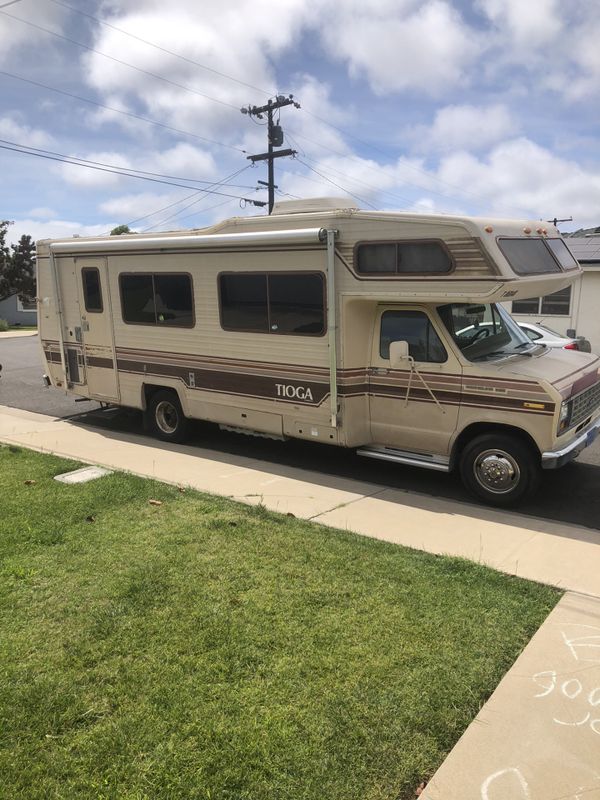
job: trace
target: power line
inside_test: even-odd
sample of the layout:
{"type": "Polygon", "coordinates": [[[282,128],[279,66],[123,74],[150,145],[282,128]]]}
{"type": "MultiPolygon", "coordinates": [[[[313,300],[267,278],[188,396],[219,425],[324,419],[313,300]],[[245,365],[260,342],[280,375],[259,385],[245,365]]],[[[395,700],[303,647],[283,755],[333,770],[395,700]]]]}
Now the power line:
{"type": "Polygon", "coordinates": [[[153,78],[157,79],[177,88],[182,89],[211,101],[235,110],[240,111],[237,106],[176,82],[157,74],[136,66],[70,38],[32,22],[13,15],[4,11],[0,11],[5,16],[34,28],[55,37],[102,56],[110,60],[153,78]]]}
{"type": "MultiPolygon", "coordinates": [[[[151,47],[211,73],[227,79],[245,87],[266,95],[268,97],[276,92],[273,90],[265,90],[260,88],[199,62],[177,53],[129,32],[119,27],[100,19],[73,6],[61,0],[50,0],[50,2],[68,9],[80,15],[88,18],[107,28],[111,29],[151,47]]],[[[20,0],[13,0],[14,3],[20,0]]]]}
{"type": "MultiPolygon", "coordinates": [[[[0,149],[16,152],[45,159],[69,164],[80,167],[138,179],[166,185],[189,189],[195,187],[170,181],[124,171],[123,169],[116,167],[109,168],[86,163],[81,163],[75,160],[71,160],[68,156],[60,155],[51,155],[38,150],[14,143],[10,143],[11,147],[6,144],[0,144],[0,149]]],[[[245,201],[260,206],[267,205],[265,203],[241,196],[228,194],[198,187],[198,190],[203,190],[210,194],[219,195],[245,201]]]]}
{"type": "Polygon", "coordinates": [[[0,9],[2,9],[15,4],[19,2],[21,2],[21,0],[8,0],[10,1],[5,3],[1,5],[0,4],[0,9]]]}
{"type": "MultiPolygon", "coordinates": [[[[121,170],[123,173],[169,179],[180,181],[188,181],[192,183],[205,183],[212,186],[214,182],[203,179],[188,178],[166,174],[156,173],[132,168],[109,164],[95,160],[86,159],[75,156],[69,156],[49,150],[37,148],[30,146],[17,143],[2,139],[0,139],[0,143],[26,148],[33,151],[51,156],[70,159],[71,163],[82,162],[82,165],[92,165],[96,167],[104,167],[121,170]]],[[[236,185],[236,188],[242,188],[253,189],[253,186],[241,185],[236,185]]],[[[236,175],[243,171],[246,167],[236,171],[236,175]]]]}
{"type": "Polygon", "coordinates": [[[355,199],[371,207],[372,209],[377,210],[376,206],[371,203],[365,199],[351,192],[346,188],[337,183],[318,171],[307,164],[303,161],[298,158],[296,160],[301,164],[311,171],[323,178],[328,182],[345,192],[346,192],[355,199]]]}
{"type": "MultiPolygon", "coordinates": [[[[206,193],[206,189],[202,189],[185,198],[181,199],[175,203],[172,203],[165,207],[157,210],[151,214],[146,215],[146,219],[150,217],[155,216],[182,202],[191,201],[179,209],[173,214],[170,215],[159,222],[152,224],[150,228],[155,227],[177,217],[184,211],[191,207],[205,198],[206,193]]],[[[212,184],[210,188],[214,188],[218,186],[229,185],[229,181],[233,179],[246,170],[250,168],[250,164],[245,166],[228,176],[212,184]]],[[[141,218],[129,224],[133,224],[144,218],[141,218]]]]}
{"type": "Polygon", "coordinates": [[[0,74],[32,85],[50,91],[69,97],[76,100],[96,106],[103,109],[136,119],[171,131],[179,134],[194,138],[207,143],[230,149],[243,154],[247,152],[246,150],[183,130],[168,125],[132,112],[127,112],[81,96],[12,73],[0,69],[0,74]]]}

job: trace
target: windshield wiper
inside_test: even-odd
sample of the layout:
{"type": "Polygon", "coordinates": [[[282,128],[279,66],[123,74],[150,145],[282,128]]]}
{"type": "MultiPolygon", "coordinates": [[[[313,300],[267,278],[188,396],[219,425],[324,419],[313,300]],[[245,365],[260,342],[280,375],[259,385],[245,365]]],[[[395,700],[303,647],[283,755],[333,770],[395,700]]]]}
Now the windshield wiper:
{"type": "Polygon", "coordinates": [[[511,353],[504,350],[496,350],[487,353],[481,354],[472,358],[471,361],[476,361],[485,358],[491,357],[497,355],[511,355],[511,353]]]}

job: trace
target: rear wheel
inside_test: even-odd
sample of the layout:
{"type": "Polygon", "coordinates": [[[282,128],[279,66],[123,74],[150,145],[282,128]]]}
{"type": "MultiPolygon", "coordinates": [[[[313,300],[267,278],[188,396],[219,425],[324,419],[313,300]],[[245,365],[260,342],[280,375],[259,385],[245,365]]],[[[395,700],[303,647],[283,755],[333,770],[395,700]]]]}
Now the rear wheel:
{"type": "Polygon", "coordinates": [[[541,467],[537,456],[532,447],[515,436],[500,434],[485,434],[477,437],[467,444],[460,457],[460,472],[463,483],[469,491],[490,505],[501,507],[509,507],[517,504],[533,493],[538,488],[541,477],[541,467]]]}
{"type": "Polygon", "coordinates": [[[171,390],[161,390],[153,394],[148,404],[147,412],[148,426],[153,435],[164,441],[175,442],[181,442],[186,439],[189,425],[189,421],[184,415],[177,393],[171,390]]]}

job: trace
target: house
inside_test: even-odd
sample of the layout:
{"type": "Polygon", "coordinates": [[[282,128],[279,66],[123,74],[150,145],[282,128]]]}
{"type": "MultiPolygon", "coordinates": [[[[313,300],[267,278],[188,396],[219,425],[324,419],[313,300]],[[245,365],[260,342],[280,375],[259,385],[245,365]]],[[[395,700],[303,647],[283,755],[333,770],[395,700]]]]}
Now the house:
{"type": "Polygon", "coordinates": [[[37,326],[37,313],[35,300],[27,301],[20,301],[17,292],[5,298],[0,301],[0,320],[6,320],[10,326],[37,326]]]}
{"type": "Polygon", "coordinates": [[[576,235],[565,238],[569,248],[583,268],[583,275],[571,286],[550,295],[524,300],[516,300],[506,305],[517,321],[541,323],[563,335],[583,335],[590,341],[592,352],[600,353],[600,315],[598,311],[600,304],[600,233],[581,236],[576,235]]]}

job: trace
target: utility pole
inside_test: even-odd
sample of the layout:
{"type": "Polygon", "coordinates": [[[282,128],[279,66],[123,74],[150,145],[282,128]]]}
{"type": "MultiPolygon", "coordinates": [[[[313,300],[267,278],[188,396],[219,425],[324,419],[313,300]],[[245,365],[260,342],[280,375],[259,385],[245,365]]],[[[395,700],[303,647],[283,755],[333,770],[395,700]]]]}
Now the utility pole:
{"type": "Polygon", "coordinates": [[[557,228],[557,224],[561,222],[573,221],[572,215],[568,218],[564,218],[560,219],[556,217],[551,220],[547,220],[548,223],[552,223],[557,228]]]}
{"type": "MultiPolygon", "coordinates": [[[[268,180],[266,184],[268,189],[268,201],[269,215],[273,211],[275,187],[274,178],[274,159],[295,155],[297,151],[291,149],[279,150],[273,150],[283,144],[283,131],[279,123],[274,124],[273,117],[273,112],[283,107],[290,105],[300,108],[300,104],[293,99],[293,94],[286,97],[279,95],[274,100],[270,99],[266,105],[260,107],[254,106],[243,107],[240,112],[263,120],[266,113],[267,121],[268,152],[246,157],[254,163],[267,160],[268,164],[268,180]]],[[[262,180],[258,182],[265,184],[262,180]]]]}

